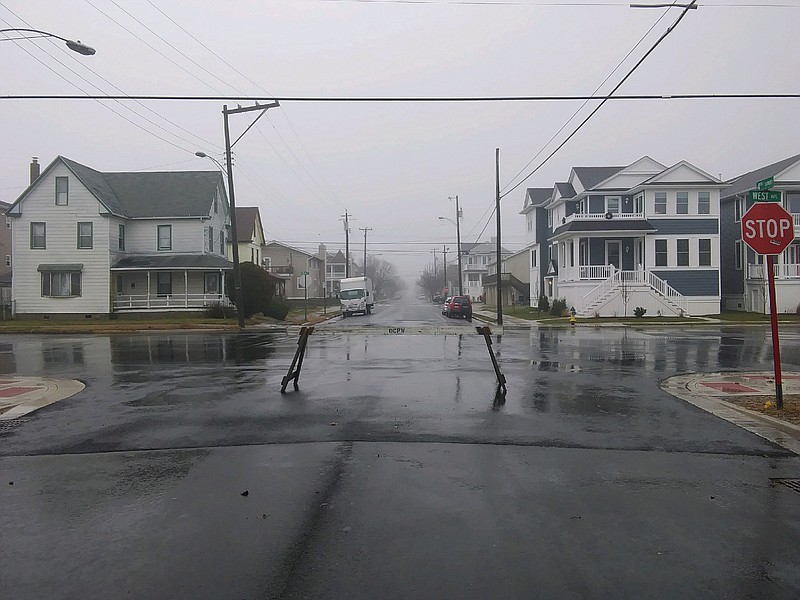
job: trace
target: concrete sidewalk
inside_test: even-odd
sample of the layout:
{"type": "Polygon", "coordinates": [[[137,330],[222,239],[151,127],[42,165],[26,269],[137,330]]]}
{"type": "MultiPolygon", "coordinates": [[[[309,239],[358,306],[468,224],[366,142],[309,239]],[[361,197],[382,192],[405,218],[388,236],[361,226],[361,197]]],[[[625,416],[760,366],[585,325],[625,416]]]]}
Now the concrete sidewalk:
{"type": "MultiPolygon", "coordinates": [[[[772,372],[752,372],[695,373],[673,376],[660,383],[663,390],[702,409],[800,455],[800,426],[774,417],[756,412],[726,401],[734,396],[775,396],[774,376],[772,372]]],[[[783,395],[800,394],[800,373],[783,373],[783,395]]]]}
{"type": "Polygon", "coordinates": [[[70,397],[84,389],[85,385],[78,380],[68,380],[39,377],[4,377],[0,379],[0,421],[7,421],[16,419],[45,406],[70,397]]]}

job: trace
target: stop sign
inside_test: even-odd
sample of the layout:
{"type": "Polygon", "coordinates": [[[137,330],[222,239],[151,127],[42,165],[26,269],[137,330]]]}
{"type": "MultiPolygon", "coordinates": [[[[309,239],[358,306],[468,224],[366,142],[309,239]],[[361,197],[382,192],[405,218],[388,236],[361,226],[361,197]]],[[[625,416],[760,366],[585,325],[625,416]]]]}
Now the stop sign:
{"type": "Polygon", "coordinates": [[[769,202],[754,203],[741,219],[742,237],[746,244],[758,254],[767,255],[779,254],[791,244],[795,237],[793,217],[780,204],[769,202]]]}

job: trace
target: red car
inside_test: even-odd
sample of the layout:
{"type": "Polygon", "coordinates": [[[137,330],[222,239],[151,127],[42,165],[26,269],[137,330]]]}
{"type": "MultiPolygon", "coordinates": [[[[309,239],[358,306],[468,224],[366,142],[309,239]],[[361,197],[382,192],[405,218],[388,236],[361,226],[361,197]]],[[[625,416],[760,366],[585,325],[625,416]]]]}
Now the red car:
{"type": "Polygon", "coordinates": [[[472,320],[472,304],[469,296],[453,296],[445,307],[445,314],[448,318],[455,316],[463,317],[470,321],[472,320]]]}

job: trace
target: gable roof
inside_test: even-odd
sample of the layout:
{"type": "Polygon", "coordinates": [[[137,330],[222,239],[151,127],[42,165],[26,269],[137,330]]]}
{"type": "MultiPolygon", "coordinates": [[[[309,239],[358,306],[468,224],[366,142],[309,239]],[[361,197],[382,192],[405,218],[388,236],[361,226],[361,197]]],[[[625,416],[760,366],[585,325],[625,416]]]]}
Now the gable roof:
{"type": "Polygon", "coordinates": [[[625,168],[626,167],[573,167],[574,175],[579,179],[585,190],[589,190],[606,180],[625,168]]]}
{"type": "Polygon", "coordinates": [[[523,208],[520,214],[524,214],[530,211],[530,209],[542,206],[549,201],[552,196],[553,188],[527,188],[523,208]]]}
{"type": "Polygon", "coordinates": [[[572,184],[565,182],[555,183],[555,188],[559,194],[563,198],[572,198],[577,194],[572,184]]]}
{"type": "Polygon", "coordinates": [[[25,199],[33,188],[41,182],[43,176],[58,163],[64,164],[93,195],[108,212],[121,217],[138,218],[201,217],[210,215],[212,203],[218,192],[225,195],[221,174],[217,171],[129,172],[103,173],[59,155],[51,162],[38,179],[31,184],[14,203],[13,207],[25,199]]]}
{"type": "Polygon", "coordinates": [[[777,175],[795,163],[800,161],[800,154],[796,155],[746,173],[735,178],[730,181],[730,185],[722,190],[721,195],[722,198],[728,198],[755,188],[756,182],[777,175]]]}
{"type": "Polygon", "coordinates": [[[260,222],[260,213],[258,207],[236,207],[237,235],[239,242],[252,242],[256,232],[256,227],[260,222]]]}

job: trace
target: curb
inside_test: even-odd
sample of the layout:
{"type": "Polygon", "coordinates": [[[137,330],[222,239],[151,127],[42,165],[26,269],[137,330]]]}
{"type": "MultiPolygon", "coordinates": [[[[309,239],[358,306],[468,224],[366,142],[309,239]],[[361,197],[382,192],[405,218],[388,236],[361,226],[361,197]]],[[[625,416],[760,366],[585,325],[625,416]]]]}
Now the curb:
{"type": "Polygon", "coordinates": [[[701,380],[716,376],[718,377],[731,376],[731,373],[710,373],[704,374],[692,373],[670,377],[661,382],[660,386],[662,390],[677,398],[687,402],[702,410],[738,426],[794,453],[800,456],[800,426],[780,420],[770,416],[755,412],[726,401],[718,396],[707,394],[702,394],[692,390],[701,380]]]}

